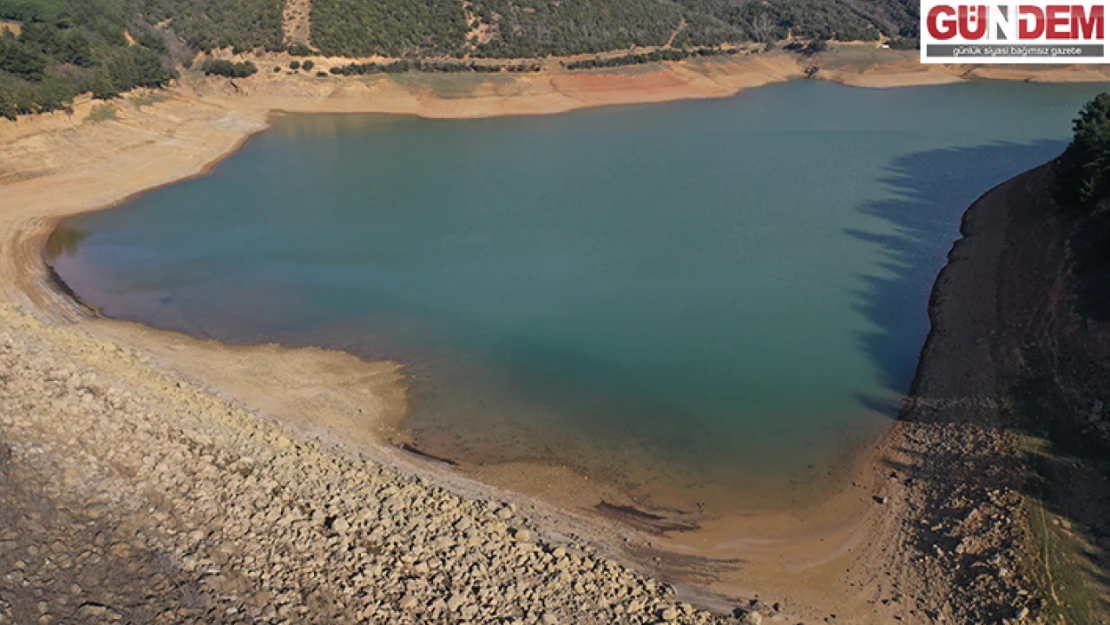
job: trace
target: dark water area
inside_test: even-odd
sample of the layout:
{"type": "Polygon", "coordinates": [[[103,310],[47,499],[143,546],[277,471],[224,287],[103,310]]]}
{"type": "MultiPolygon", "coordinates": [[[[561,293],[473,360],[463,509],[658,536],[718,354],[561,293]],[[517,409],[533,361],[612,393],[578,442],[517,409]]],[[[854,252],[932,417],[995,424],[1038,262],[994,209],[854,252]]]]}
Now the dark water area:
{"type": "Polygon", "coordinates": [[[370,115],[286,116],[204,177],[149,192],[118,208],[67,219],[51,241],[57,272],[80,296],[110,316],[238,344],[268,341],[329,347],[407,363],[413,407],[405,426],[428,453],[472,463],[536,462],[564,466],[648,498],[661,492],[743,499],[777,496],[828,471],[887,427],[902,394],[907,392],[928,327],[927,297],[968,205],[989,188],[1058,154],[1067,143],[1072,118],[1098,85],[968,84],[873,91],[808,81],[762,87],[732,99],[609,108],[555,116],[446,121],[370,115]]]}

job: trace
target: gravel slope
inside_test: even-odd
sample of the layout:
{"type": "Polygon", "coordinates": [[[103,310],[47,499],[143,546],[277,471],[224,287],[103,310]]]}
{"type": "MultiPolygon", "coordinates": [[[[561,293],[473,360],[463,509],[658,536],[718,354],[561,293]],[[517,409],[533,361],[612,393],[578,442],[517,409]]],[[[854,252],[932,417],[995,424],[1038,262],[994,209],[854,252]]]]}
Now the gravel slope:
{"type": "Polygon", "coordinates": [[[587,547],[549,545],[508,504],[460,499],[418,477],[402,475],[370,461],[347,459],[313,441],[303,441],[277,422],[258,417],[154,369],[141,354],[92,338],[75,326],[48,326],[10,306],[0,307],[0,537],[0,623],[104,622],[163,623],[334,623],[379,622],[587,623],[722,622],[726,619],[673,600],[674,590],[591,553],[587,547]]]}

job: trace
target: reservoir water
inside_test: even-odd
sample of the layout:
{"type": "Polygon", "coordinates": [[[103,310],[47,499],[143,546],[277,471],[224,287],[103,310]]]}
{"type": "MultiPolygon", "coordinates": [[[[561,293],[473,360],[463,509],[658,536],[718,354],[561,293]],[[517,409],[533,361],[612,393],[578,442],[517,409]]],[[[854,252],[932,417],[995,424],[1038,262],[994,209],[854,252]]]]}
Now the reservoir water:
{"type": "Polygon", "coordinates": [[[57,271],[78,295],[109,316],[235,343],[318,345],[405,362],[413,406],[403,426],[420,450],[473,465],[555,465],[620,488],[643,504],[691,508],[696,500],[720,507],[788,503],[888,426],[901,395],[907,391],[928,326],[927,297],[969,203],[992,186],[1061,152],[1070,134],[1070,119],[1101,87],[994,83],[874,90],[807,81],[761,87],[731,99],[598,109],[553,116],[448,121],[389,116],[285,116],[203,177],[151,191],[117,208],[67,219],[51,241],[57,271]]]}

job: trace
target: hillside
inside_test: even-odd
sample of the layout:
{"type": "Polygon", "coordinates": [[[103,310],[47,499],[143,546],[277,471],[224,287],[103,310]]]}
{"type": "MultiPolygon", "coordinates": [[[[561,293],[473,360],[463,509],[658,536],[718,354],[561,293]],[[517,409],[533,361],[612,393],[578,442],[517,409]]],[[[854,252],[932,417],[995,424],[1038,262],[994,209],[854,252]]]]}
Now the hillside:
{"type": "MultiPolygon", "coordinates": [[[[903,0],[770,0],[746,3],[727,0],[288,0],[204,0],[0,0],[0,116],[12,119],[19,115],[65,109],[78,94],[90,92],[103,100],[137,87],[164,86],[201,53],[227,48],[237,53],[287,51],[296,55],[363,57],[374,55],[412,60],[431,57],[525,59],[619,51],[636,46],[676,50],[666,59],[683,57],[686,51],[747,42],[772,44],[785,39],[859,41],[893,40],[895,46],[914,45],[918,21],[917,4],[903,0]]],[[[627,54],[621,64],[641,63],[654,58],[627,54]]]]}

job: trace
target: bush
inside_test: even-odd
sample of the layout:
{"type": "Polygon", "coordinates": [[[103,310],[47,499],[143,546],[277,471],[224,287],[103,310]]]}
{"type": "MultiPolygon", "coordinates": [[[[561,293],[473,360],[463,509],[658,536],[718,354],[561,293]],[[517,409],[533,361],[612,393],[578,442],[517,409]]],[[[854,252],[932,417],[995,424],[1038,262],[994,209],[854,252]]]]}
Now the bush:
{"type": "Polygon", "coordinates": [[[292,56],[310,56],[316,53],[311,48],[299,43],[289,44],[286,51],[292,56]]]}
{"type": "Polygon", "coordinates": [[[329,70],[331,74],[345,76],[384,73],[402,73],[412,71],[428,73],[497,73],[507,70],[511,72],[540,71],[542,67],[537,63],[532,63],[508,65],[500,64],[486,64],[473,62],[425,61],[418,59],[410,61],[406,59],[384,64],[372,63],[353,63],[340,67],[333,67],[329,70]]]}
{"type": "Polygon", "coordinates": [[[890,40],[888,45],[889,45],[891,49],[900,50],[916,50],[920,48],[920,40],[917,38],[896,38],[890,40]]]}
{"type": "Polygon", "coordinates": [[[300,61],[296,60],[294,60],[290,62],[289,67],[290,69],[295,71],[300,69],[301,65],[300,61]]]}
{"type": "Polygon", "coordinates": [[[207,61],[203,64],[202,69],[206,75],[214,75],[235,78],[243,78],[252,75],[258,71],[257,67],[253,62],[249,61],[240,62],[236,63],[228,60],[217,59],[207,61]]]}
{"type": "Polygon", "coordinates": [[[315,64],[312,60],[305,60],[301,66],[304,71],[311,71],[315,64]]]}

